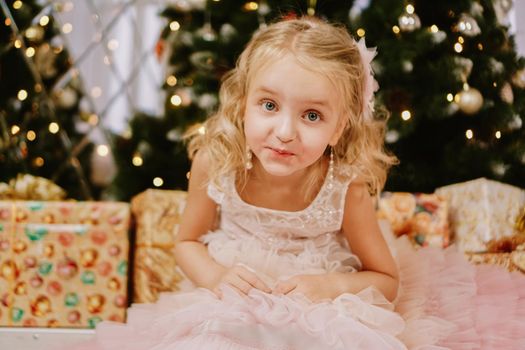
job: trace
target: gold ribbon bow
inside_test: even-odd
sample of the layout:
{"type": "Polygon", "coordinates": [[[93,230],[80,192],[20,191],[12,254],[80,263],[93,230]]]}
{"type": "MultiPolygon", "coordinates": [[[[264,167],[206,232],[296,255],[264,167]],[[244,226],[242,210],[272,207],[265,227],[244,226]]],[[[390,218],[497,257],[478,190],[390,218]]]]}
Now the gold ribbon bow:
{"type": "Polygon", "coordinates": [[[516,219],[515,228],[516,231],[521,234],[525,234],[525,205],[518,214],[516,219]]]}

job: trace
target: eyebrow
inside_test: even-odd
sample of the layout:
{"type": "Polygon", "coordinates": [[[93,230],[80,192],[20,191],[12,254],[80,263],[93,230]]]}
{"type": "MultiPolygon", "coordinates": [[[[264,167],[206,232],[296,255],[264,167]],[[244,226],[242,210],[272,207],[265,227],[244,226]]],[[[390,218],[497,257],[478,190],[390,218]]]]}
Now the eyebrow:
{"type": "MultiPolygon", "coordinates": [[[[320,100],[311,99],[307,100],[303,100],[304,103],[316,105],[324,107],[330,107],[326,100],[320,100]]],[[[280,94],[270,88],[263,86],[256,88],[255,92],[265,92],[274,95],[278,95],[280,94]]]]}

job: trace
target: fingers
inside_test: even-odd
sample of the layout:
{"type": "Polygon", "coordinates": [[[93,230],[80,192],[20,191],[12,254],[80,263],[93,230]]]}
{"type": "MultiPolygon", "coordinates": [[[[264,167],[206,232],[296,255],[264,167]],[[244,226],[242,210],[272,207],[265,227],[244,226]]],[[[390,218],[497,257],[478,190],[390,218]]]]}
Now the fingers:
{"type": "Polygon", "coordinates": [[[259,278],[253,273],[250,271],[240,266],[239,271],[239,276],[246,282],[254,288],[258,289],[267,293],[271,293],[271,289],[259,278]]]}
{"type": "Polygon", "coordinates": [[[296,289],[297,285],[297,284],[293,279],[289,279],[291,280],[282,281],[278,283],[274,289],[274,292],[282,294],[287,294],[291,292],[296,289]]]}
{"type": "Polygon", "coordinates": [[[271,293],[272,291],[255,273],[242,266],[236,266],[228,271],[222,278],[217,287],[213,291],[220,299],[224,295],[220,289],[220,282],[228,285],[241,294],[247,295],[251,289],[255,288],[267,293],[271,293]]]}

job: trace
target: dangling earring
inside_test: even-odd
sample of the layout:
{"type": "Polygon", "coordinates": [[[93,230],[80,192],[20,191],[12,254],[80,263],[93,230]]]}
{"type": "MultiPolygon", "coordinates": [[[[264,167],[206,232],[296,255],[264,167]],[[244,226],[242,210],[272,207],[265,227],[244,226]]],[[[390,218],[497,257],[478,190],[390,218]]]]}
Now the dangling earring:
{"type": "Polygon", "coordinates": [[[328,169],[327,174],[328,179],[327,180],[329,189],[332,189],[333,185],[334,177],[334,160],[333,147],[330,147],[330,156],[329,165],[328,169]]]}
{"type": "Polygon", "coordinates": [[[252,160],[252,153],[249,147],[250,146],[246,146],[246,158],[245,169],[248,170],[252,169],[253,165],[252,160]]]}

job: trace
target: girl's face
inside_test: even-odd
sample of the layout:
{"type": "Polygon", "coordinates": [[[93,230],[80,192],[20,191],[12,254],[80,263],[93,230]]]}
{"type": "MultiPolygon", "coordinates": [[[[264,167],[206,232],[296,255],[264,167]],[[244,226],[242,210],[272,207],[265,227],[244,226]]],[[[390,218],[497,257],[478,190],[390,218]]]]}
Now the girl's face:
{"type": "Polygon", "coordinates": [[[343,130],[343,125],[340,121],[339,98],[335,88],[327,78],[320,74],[303,68],[291,54],[263,67],[253,77],[247,94],[246,107],[244,117],[244,131],[248,145],[266,172],[275,176],[288,176],[306,168],[316,162],[323,154],[328,144],[335,145],[343,130]]]}

